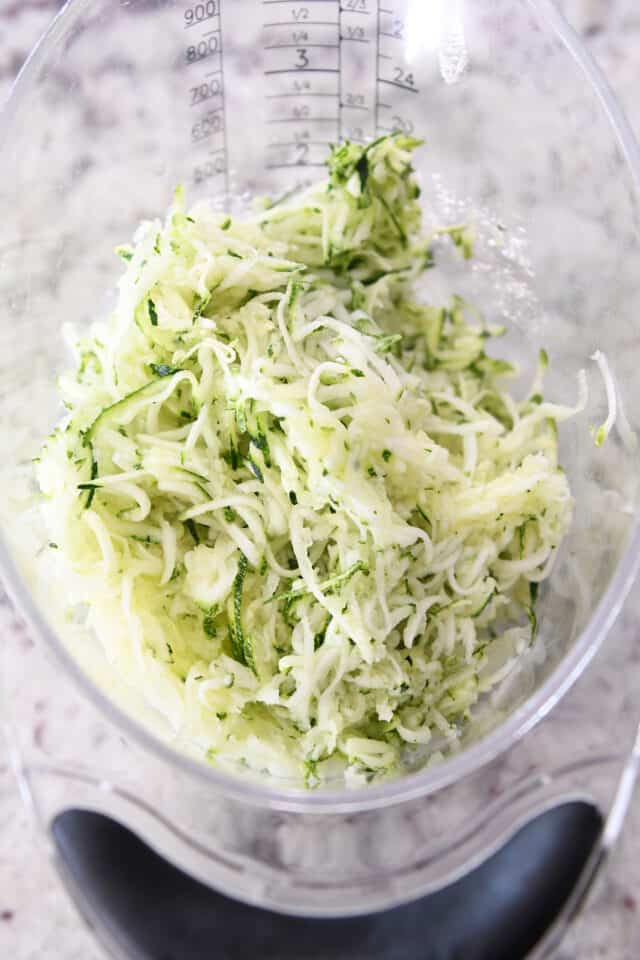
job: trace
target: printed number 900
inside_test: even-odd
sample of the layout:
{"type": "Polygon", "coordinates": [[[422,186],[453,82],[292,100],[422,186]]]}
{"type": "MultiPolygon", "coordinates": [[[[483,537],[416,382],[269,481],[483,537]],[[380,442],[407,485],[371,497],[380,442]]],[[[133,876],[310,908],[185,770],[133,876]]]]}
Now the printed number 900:
{"type": "Polygon", "coordinates": [[[204,3],[199,3],[187,9],[184,14],[185,24],[187,26],[214,18],[218,12],[218,5],[217,0],[208,0],[204,3]]]}

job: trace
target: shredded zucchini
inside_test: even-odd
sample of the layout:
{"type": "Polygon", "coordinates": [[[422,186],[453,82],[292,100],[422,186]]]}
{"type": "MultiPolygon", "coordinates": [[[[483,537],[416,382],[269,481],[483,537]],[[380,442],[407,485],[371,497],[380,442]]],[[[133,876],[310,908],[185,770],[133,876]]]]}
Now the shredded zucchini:
{"type": "MultiPolygon", "coordinates": [[[[530,395],[519,401],[507,389],[513,366],[487,353],[487,343],[503,330],[486,323],[457,296],[445,304],[419,302],[414,284],[433,265],[435,236],[422,236],[419,191],[410,162],[417,141],[396,134],[363,147],[344,143],[330,155],[327,179],[278,203],[260,203],[246,219],[228,218],[203,205],[187,213],[179,190],[165,223],[142,223],[131,245],[118,248],[125,265],[115,312],[77,343],[77,366],[59,381],[68,416],[45,446],[37,466],[51,538],[67,561],[75,595],[89,606],[89,622],[115,664],[171,722],[177,734],[215,763],[238,763],[313,785],[338,775],[356,784],[397,773],[414,750],[437,756],[459,746],[481,697],[507,675],[537,635],[536,586],[547,577],[572,515],[568,480],[557,464],[557,424],[574,411],[543,399],[544,353],[530,395]]],[[[460,224],[445,230],[466,259],[472,255],[472,232],[460,224]]]]}

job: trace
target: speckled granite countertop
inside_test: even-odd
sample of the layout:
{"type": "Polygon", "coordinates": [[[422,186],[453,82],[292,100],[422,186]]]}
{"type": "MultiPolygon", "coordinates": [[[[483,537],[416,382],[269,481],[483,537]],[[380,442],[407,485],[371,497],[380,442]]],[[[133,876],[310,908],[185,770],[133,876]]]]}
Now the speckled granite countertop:
{"type": "MultiPolygon", "coordinates": [[[[16,960],[98,960],[102,955],[85,929],[34,838],[13,779],[4,745],[0,742],[0,957],[16,960]]],[[[577,925],[561,952],[558,960],[638,960],[640,950],[640,800],[636,799],[613,863],[588,912],[577,925]]],[[[563,0],[562,6],[573,25],[586,36],[590,48],[609,77],[637,133],[640,133],[640,102],[636,96],[640,70],[640,8],[635,0],[563,0]]],[[[29,50],[60,5],[59,0],[0,0],[0,103],[8,93],[10,84],[29,50]]],[[[640,616],[640,594],[635,590],[616,628],[623,649],[630,651],[640,616]]],[[[19,634],[26,651],[31,643],[4,597],[0,597],[0,637],[9,631],[19,634]]],[[[606,688],[616,690],[616,676],[626,665],[614,657],[604,667],[606,688]]],[[[41,724],[32,734],[39,737],[47,722],[46,710],[55,711],[54,703],[44,708],[41,724]]]]}

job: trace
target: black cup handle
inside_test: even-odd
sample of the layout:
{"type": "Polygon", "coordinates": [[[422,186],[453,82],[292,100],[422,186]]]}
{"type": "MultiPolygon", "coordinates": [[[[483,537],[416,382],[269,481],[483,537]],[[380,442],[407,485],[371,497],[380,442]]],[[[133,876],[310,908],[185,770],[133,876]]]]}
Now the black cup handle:
{"type": "Polygon", "coordinates": [[[106,943],[115,948],[116,955],[137,960],[382,960],[522,960],[551,927],[568,900],[601,835],[602,817],[592,804],[574,800],[543,813],[519,830],[500,850],[461,879],[445,888],[406,905],[365,916],[326,919],[293,917],[245,905],[211,889],[168,863],[126,828],[102,814],[74,808],[59,815],[51,826],[61,871],[82,913],[106,943]]]}

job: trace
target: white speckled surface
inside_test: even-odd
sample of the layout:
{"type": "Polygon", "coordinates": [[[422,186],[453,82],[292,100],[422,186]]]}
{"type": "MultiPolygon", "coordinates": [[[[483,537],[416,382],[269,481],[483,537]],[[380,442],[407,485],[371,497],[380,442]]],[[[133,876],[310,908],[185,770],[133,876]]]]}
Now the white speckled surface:
{"type": "MultiPolygon", "coordinates": [[[[9,767],[7,753],[0,744],[0,957],[15,960],[97,960],[102,956],[81,923],[32,832],[9,767]]],[[[559,960],[636,960],[640,955],[640,802],[636,799],[618,851],[605,882],[599,888],[587,915],[581,920],[562,949],[559,960]]],[[[587,36],[589,46],[608,75],[637,132],[640,132],[640,101],[636,98],[640,69],[640,8],[636,0],[564,0],[563,6],[571,22],[587,36]]],[[[58,0],[0,0],[0,102],[4,99],[12,79],[28,51],[59,5],[58,0]]],[[[599,687],[603,696],[617,696],[622,687],[626,692],[625,710],[631,714],[636,708],[633,683],[626,667],[638,668],[630,662],[640,610],[640,597],[636,590],[616,628],[613,654],[605,660],[600,656],[593,668],[598,670],[599,687]]],[[[23,627],[14,617],[6,601],[0,601],[0,637],[12,631],[26,652],[31,646],[23,627]]],[[[48,725],[59,721],[63,705],[53,700],[42,705],[42,714],[31,734],[36,740],[45,734],[48,725]]],[[[582,687],[584,697],[592,694],[594,689],[588,684],[582,687]]],[[[640,712],[640,695],[636,709],[640,712]]]]}

